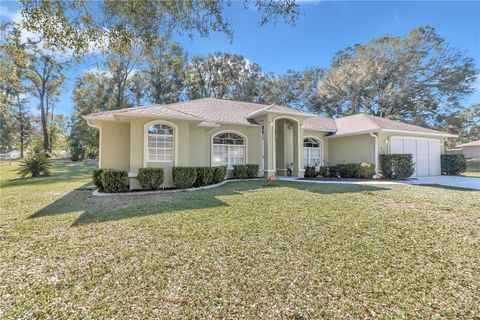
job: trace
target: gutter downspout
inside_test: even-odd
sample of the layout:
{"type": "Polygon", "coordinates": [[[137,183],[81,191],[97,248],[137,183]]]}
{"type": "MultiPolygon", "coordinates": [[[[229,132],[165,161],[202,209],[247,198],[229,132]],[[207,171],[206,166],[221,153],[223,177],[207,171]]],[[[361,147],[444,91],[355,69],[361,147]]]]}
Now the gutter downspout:
{"type": "Polygon", "coordinates": [[[375,141],[374,155],[375,159],[374,163],[375,169],[375,173],[374,178],[379,178],[380,176],[378,171],[379,157],[378,136],[376,135],[372,132],[370,132],[369,135],[373,137],[374,137],[375,141]]]}
{"type": "Polygon", "coordinates": [[[99,155],[98,168],[102,168],[102,143],[101,145],[102,137],[102,127],[98,125],[95,125],[90,122],[90,120],[84,119],[87,121],[87,125],[88,125],[99,130],[99,155]]]}

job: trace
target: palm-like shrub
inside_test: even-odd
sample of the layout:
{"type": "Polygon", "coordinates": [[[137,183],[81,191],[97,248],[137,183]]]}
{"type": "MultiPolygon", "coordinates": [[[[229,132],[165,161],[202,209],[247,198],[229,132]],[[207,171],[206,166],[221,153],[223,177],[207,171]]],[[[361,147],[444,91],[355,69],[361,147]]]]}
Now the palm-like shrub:
{"type": "Polygon", "coordinates": [[[44,176],[50,175],[51,163],[45,156],[41,154],[36,155],[30,156],[25,158],[21,161],[19,166],[18,173],[22,178],[29,176],[35,177],[44,176]]]}

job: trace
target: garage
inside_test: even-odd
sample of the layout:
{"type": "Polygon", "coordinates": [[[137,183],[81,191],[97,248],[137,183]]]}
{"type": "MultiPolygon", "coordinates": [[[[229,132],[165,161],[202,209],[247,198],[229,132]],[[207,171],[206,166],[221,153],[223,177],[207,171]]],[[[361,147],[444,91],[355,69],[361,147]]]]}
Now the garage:
{"type": "Polygon", "coordinates": [[[390,154],[412,154],[415,165],[415,171],[413,176],[426,176],[441,175],[441,161],[440,157],[441,151],[440,144],[440,140],[436,139],[432,139],[396,136],[390,138],[390,154]]]}

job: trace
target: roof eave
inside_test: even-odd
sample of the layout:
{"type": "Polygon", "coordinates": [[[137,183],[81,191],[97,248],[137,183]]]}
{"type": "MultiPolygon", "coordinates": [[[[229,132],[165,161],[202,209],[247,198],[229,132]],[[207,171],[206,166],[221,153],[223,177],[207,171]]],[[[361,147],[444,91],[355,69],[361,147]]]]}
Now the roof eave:
{"type": "Polygon", "coordinates": [[[438,132],[422,132],[406,130],[385,129],[384,129],[379,130],[382,132],[391,133],[399,133],[415,135],[430,136],[435,136],[449,138],[458,137],[458,135],[448,133],[438,132]]]}
{"type": "Polygon", "coordinates": [[[121,114],[115,114],[114,117],[119,119],[124,118],[128,118],[132,117],[137,118],[147,118],[162,119],[179,120],[196,121],[201,122],[205,121],[204,119],[192,117],[184,116],[161,115],[153,114],[147,114],[131,113],[127,113],[125,112],[121,114]]]}
{"type": "Polygon", "coordinates": [[[352,136],[357,135],[367,134],[372,133],[376,133],[380,132],[380,130],[372,129],[368,130],[365,130],[354,132],[343,134],[336,134],[336,131],[334,135],[328,136],[330,138],[336,138],[352,136]]]}

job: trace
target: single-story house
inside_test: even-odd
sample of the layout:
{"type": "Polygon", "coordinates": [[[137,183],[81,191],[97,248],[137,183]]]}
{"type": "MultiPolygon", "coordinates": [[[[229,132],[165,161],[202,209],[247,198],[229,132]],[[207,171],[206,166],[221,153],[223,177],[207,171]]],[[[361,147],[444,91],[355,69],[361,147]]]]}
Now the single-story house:
{"type": "Polygon", "coordinates": [[[172,166],[212,166],[225,165],[231,170],[234,164],[258,163],[262,176],[286,175],[290,168],[293,176],[304,176],[304,168],[308,165],[317,165],[367,162],[375,165],[375,171],[379,172],[379,153],[413,153],[416,165],[415,176],[440,175],[440,158],[444,139],[455,135],[364,114],[358,114],[336,119],[327,118],[278,105],[267,105],[210,98],[204,98],[166,105],[155,105],[95,113],[83,117],[90,126],[100,130],[100,146],[99,167],[104,168],[125,169],[129,171],[131,188],[139,187],[135,177],[140,167],[161,167],[165,169],[165,186],[172,186],[172,166]]]}
{"type": "Polygon", "coordinates": [[[456,149],[460,149],[466,158],[480,158],[480,140],[476,140],[478,141],[474,141],[456,146],[456,149]]]}

